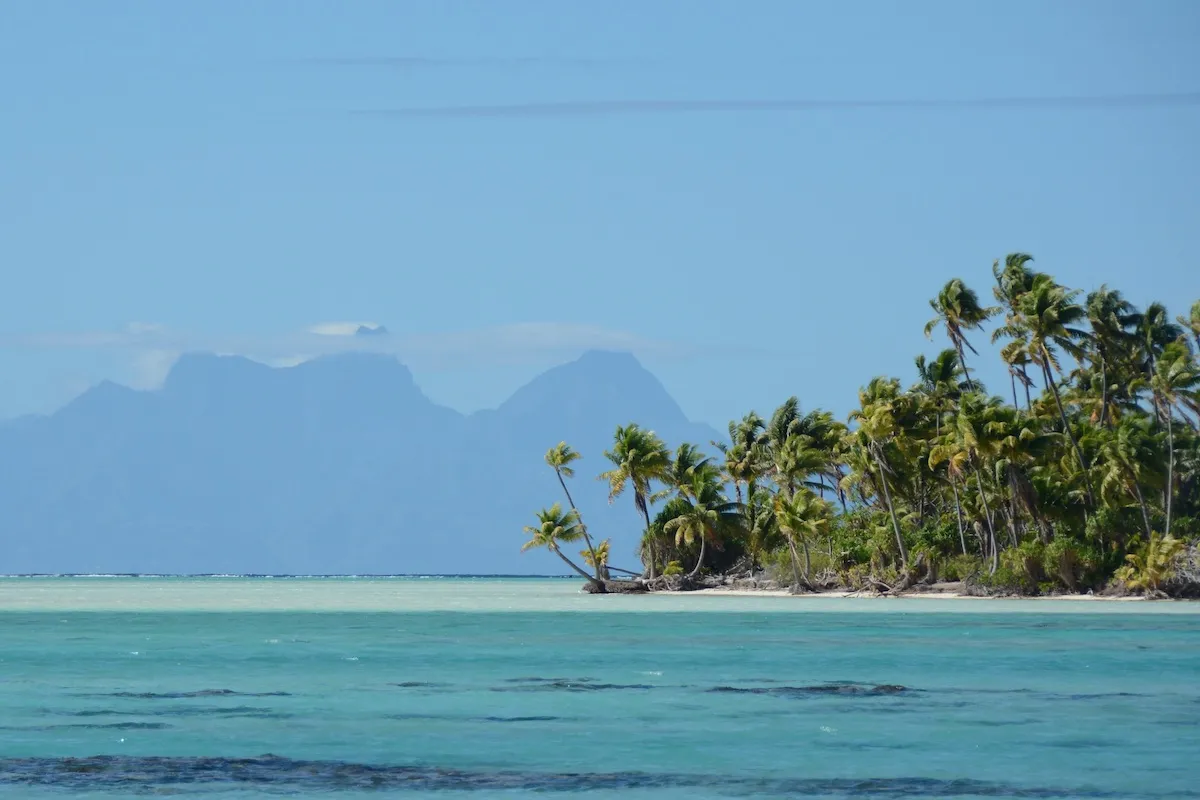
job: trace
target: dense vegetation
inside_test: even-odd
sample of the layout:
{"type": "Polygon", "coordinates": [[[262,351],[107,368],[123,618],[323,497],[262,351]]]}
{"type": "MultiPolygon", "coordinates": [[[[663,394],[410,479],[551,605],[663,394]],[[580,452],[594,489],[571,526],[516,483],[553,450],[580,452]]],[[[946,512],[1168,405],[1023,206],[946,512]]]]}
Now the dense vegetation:
{"type": "MultiPolygon", "coordinates": [[[[890,592],[940,580],[964,580],[983,591],[1034,593],[1117,589],[1157,593],[1195,561],[1195,543],[1200,534],[1200,301],[1174,320],[1160,303],[1138,310],[1117,291],[1103,286],[1086,296],[1033,269],[1030,255],[1014,254],[993,266],[995,306],[986,305],[961,279],[951,279],[930,303],[934,313],[924,332],[943,331],[952,346],[933,357],[917,356],[915,380],[906,387],[895,377],[874,377],[858,392],[858,404],[845,424],[821,409],[803,412],[794,396],[765,418],[752,411],[728,426],[729,441],[712,443],[720,453],[712,459],[687,442],[673,451],[652,432],[633,424],[619,427],[608,452],[610,500],[628,492],[646,525],[639,552],[650,586],[694,587],[704,573],[754,575],[764,568],[798,591],[841,586],[890,592]],[[972,342],[989,326],[1010,378],[1003,398],[988,391],[972,369],[978,353],[972,342]]],[[[608,543],[592,540],[566,488],[577,453],[562,443],[546,454],[565,491],[567,503],[541,511],[527,546],[547,546],[598,588],[607,576],[608,543]],[[560,543],[583,541],[585,570],[562,553],[560,543]]]]}

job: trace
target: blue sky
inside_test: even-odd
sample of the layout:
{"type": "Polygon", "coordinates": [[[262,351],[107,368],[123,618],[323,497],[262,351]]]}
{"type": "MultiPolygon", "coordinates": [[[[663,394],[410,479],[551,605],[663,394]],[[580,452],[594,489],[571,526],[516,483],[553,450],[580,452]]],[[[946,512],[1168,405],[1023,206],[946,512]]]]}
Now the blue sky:
{"type": "MultiPolygon", "coordinates": [[[[819,103],[1136,95],[1200,92],[1200,5],[1191,1],[839,2],[678,0],[273,2],[262,0],[38,2],[0,4],[0,387],[0,417],[51,410],[101,378],[151,387],[179,349],[210,348],[285,362],[325,346],[305,331],[323,322],[381,322],[432,398],[466,411],[494,405],[536,373],[590,346],[631,348],[658,374],[691,417],[718,425],[752,407],[765,411],[788,395],[844,413],[872,373],[913,377],[912,356],[939,347],[922,336],[929,298],[954,275],[989,293],[991,260],[1018,249],[1073,287],[1116,284],[1138,303],[1162,298],[1179,314],[1200,292],[1200,108],[1199,104],[828,107],[819,103]],[[817,107],[782,109],[755,104],[817,101],[817,107]]],[[[1000,368],[983,370],[998,393],[1008,389],[1000,368]]]]}

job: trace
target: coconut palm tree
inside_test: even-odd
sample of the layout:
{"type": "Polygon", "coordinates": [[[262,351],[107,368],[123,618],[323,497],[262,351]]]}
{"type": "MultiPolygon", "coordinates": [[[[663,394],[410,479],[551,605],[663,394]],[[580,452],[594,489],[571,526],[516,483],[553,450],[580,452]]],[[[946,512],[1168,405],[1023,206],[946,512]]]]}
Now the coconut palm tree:
{"type": "Polygon", "coordinates": [[[691,546],[698,540],[700,544],[700,552],[696,565],[688,577],[693,579],[699,575],[704,563],[708,542],[719,547],[723,535],[733,532],[739,525],[741,519],[740,504],[731,502],[723,495],[719,471],[705,459],[697,462],[690,472],[678,475],[679,481],[675,486],[680,512],[663,525],[663,533],[674,534],[677,547],[691,546]]]}
{"type": "Polygon", "coordinates": [[[1132,332],[1138,321],[1138,315],[1133,305],[1123,298],[1120,292],[1104,285],[1087,296],[1085,304],[1091,335],[1090,339],[1095,358],[1099,366],[1100,388],[1099,425],[1106,425],[1108,421],[1110,375],[1113,367],[1136,340],[1132,332]]]}
{"type": "Polygon", "coordinates": [[[601,578],[598,565],[600,561],[590,536],[565,482],[565,478],[574,477],[574,470],[571,464],[581,458],[580,454],[572,449],[564,440],[547,451],[544,458],[546,463],[554,470],[560,484],[570,506],[579,521],[580,528],[590,553],[590,559],[588,563],[597,568],[596,579],[601,578]]]}
{"type": "Polygon", "coordinates": [[[793,572],[797,587],[802,582],[797,566],[796,543],[800,542],[804,555],[803,584],[811,587],[811,561],[809,544],[827,531],[832,512],[830,505],[810,490],[802,489],[789,495],[781,493],[776,495],[774,509],[778,525],[786,537],[792,558],[793,572]]]}
{"type": "Polygon", "coordinates": [[[966,331],[980,328],[984,322],[1001,310],[996,307],[985,307],[980,304],[978,297],[960,278],[953,278],[945,285],[935,298],[928,302],[937,315],[925,325],[925,333],[927,337],[931,336],[934,329],[940,325],[944,327],[947,336],[957,352],[969,388],[974,391],[975,387],[966,364],[964,347],[979,355],[966,337],[966,331]]]}
{"type": "Polygon", "coordinates": [[[1154,463],[1156,452],[1151,420],[1144,416],[1139,417],[1127,416],[1121,419],[1102,440],[1099,449],[1101,460],[1101,498],[1111,505],[1120,494],[1126,494],[1137,501],[1140,509],[1146,536],[1150,536],[1152,532],[1149,509],[1141,488],[1151,472],[1149,465],[1154,463]]]}
{"type": "Polygon", "coordinates": [[[559,503],[555,503],[548,509],[543,509],[536,514],[538,522],[537,526],[527,526],[523,529],[531,537],[522,547],[522,552],[535,548],[544,547],[556,555],[573,570],[589,582],[603,589],[602,582],[585,572],[562,552],[560,544],[577,542],[583,538],[583,532],[577,516],[574,511],[564,511],[559,503]]]}
{"type": "Polygon", "coordinates": [[[899,381],[876,376],[859,394],[860,408],[850,414],[851,422],[857,422],[858,426],[855,437],[856,443],[870,458],[877,470],[877,478],[873,481],[880,490],[892,522],[902,568],[907,569],[908,559],[907,549],[902,536],[898,518],[889,487],[889,475],[893,473],[886,455],[886,447],[899,433],[896,419],[897,405],[899,401],[899,381]]]}
{"type": "Polygon", "coordinates": [[[1178,316],[1177,321],[1181,328],[1187,330],[1192,336],[1194,340],[1196,348],[1200,351],[1200,299],[1191,306],[1188,318],[1178,316]]]}
{"type": "Polygon", "coordinates": [[[605,539],[596,545],[580,552],[584,561],[596,571],[597,577],[606,580],[610,577],[608,568],[611,546],[611,539],[605,539]]]}
{"type": "Polygon", "coordinates": [[[1165,518],[1164,535],[1170,536],[1172,519],[1172,504],[1174,492],[1174,476],[1176,456],[1173,420],[1175,407],[1187,399],[1200,400],[1200,371],[1188,347],[1181,340],[1167,343],[1157,358],[1155,374],[1150,383],[1156,396],[1161,398],[1161,415],[1165,418],[1168,440],[1168,461],[1165,494],[1165,518]]]}
{"type": "Polygon", "coordinates": [[[1074,301],[1080,292],[1069,291],[1055,282],[1048,275],[1038,274],[1027,291],[1021,293],[1017,309],[1018,321],[1001,327],[996,333],[1021,342],[1030,361],[1041,369],[1046,385],[1052,392],[1063,427],[1081,467],[1088,503],[1094,506],[1094,499],[1087,475],[1089,468],[1067,416],[1054,373],[1061,369],[1057,354],[1060,349],[1079,360],[1084,359],[1086,352],[1080,343],[1089,339],[1089,333],[1075,326],[1086,320],[1086,311],[1074,301]]]}
{"type": "MultiPolygon", "coordinates": [[[[669,482],[671,475],[672,461],[670,451],[656,434],[632,423],[615,429],[613,449],[603,454],[615,467],[603,473],[598,478],[609,483],[609,503],[613,502],[628,486],[632,487],[635,507],[645,519],[646,533],[650,533],[649,505],[652,500],[652,482],[669,482]]],[[[649,576],[652,580],[656,576],[656,557],[652,537],[649,543],[649,576]]]]}

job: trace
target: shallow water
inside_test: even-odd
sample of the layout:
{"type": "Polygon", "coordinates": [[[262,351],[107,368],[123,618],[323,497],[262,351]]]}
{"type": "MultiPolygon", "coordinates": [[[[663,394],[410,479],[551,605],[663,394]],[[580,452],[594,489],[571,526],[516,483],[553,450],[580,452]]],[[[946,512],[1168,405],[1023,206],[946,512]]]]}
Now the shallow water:
{"type": "Polygon", "coordinates": [[[168,792],[219,798],[291,796],[514,797],[548,793],[563,797],[1096,797],[1131,798],[1200,797],[1195,761],[1200,749],[1200,617],[1193,604],[688,597],[588,597],[571,581],[490,580],[108,579],[0,579],[0,797],[124,797],[168,792]]]}

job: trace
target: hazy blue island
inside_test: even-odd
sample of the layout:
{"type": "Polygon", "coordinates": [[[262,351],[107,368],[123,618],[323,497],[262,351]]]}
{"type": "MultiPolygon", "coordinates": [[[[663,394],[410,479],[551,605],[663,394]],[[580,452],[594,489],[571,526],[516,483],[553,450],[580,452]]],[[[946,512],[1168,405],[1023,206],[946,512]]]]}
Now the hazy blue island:
{"type": "Polygon", "coordinates": [[[873,377],[859,390],[857,408],[844,420],[790,398],[772,412],[731,421],[726,435],[688,420],[663,386],[628,353],[592,352],[540,375],[495,409],[464,415],[429,401],[406,368],[392,357],[358,352],[326,357],[281,370],[238,357],[185,354],[156,392],[102,383],[51,416],[25,418],[0,425],[0,527],[6,532],[5,573],[466,574],[578,574],[592,591],[714,588],[895,593],[936,588],[979,594],[1103,593],[1187,597],[1200,591],[1200,434],[1199,302],[1178,317],[1156,302],[1140,310],[1107,286],[1085,295],[1034,269],[1031,257],[1015,253],[993,267],[990,307],[959,278],[936,294],[927,333],[945,332],[953,347],[917,361],[908,378],[873,377]],[[975,374],[975,340],[986,335],[1001,343],[1010,385],[986,388],[975,374]],[[533,554],[521,554],[516,537],[526,525],[533,554]]]}

